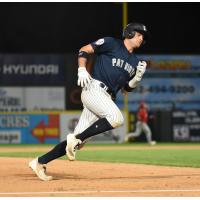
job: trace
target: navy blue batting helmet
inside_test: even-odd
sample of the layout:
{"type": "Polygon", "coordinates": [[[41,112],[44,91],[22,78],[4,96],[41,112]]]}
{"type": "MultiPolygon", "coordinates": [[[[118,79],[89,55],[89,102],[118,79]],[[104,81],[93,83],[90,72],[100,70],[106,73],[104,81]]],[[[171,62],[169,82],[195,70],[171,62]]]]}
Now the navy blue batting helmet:
{"type": "Polygon", "coordinates": [[[148,31],[145,25],[144,24],[133,22],[135,23],[131,23],[126,26],[123,32],[123,38],[127,38],[130,39],[134,37],[136,32],[138,32],[142,34],[143,34],[144,38],[144,42],[145,42],[148,36],[148,31]]]}

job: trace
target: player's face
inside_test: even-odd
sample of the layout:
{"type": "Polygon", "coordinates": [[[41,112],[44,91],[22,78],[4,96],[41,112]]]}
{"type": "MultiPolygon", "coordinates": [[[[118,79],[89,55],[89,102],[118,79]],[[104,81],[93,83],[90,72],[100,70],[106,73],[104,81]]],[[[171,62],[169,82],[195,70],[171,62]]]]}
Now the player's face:
{"type": "Polygon", "coordinates": [[[139,48],[141,45],[144,39],[144,38],[143,34],[142,34],[138,32],[137,31],[135,35],[132,39],[131,38],[132,42],[134,48],[139,48]]]}

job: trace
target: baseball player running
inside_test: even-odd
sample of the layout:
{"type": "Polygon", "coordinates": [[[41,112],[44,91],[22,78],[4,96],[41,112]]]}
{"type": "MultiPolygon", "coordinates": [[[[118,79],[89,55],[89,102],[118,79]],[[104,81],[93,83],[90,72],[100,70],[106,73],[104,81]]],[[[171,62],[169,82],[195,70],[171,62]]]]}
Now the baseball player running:
{"type": "Polygon", "coordinates": [[[144,132],[146,136],[147,142],[151,145],[155,145],[156,143],[157,142],[152,140],[152,136],[151,129],[149,127],[147,123],[148,121],[148,111],[145,103],[141,101],[139,109],[137,113],[137,120],[138,120],[136,124],[136,128],[135,132],[129,133],[125,138],[126,143],[131,138],[140,136],[142,132],[144,132]]]}
{"type": "Polygon", "coordinates": [[[116,39],[111,37],[102,38],[83,47],[79,50],[78,61],[78,85],[82,87],[81,99],[84,107],[78,123],[73,133],[69,133],[66,140],[55,146],[52,150],[40,157],[36,158],[29,163],[29,165],[36,174],[41,180],[47,181],[52,179],[52,176],[46,176],[46,164],[49,162],[66,154],[69,160],[73,161],[75,158],[76,150],[81,148],[91,137],[101,133],[118,127],[123,124],[123,115],[117,106],[114,101],[117,93],[120,89],[130,92],[134,89],[141,80],[146,69],[146,61],[139,61],[134,53],[136,49],[140,47],[145,43],[148,32],[146,26],[140,23],[129,23],[123,31],[123,40],[116,39]],[[91,74],[89,74],[86,68],[87,61],[90,54],[96,54],[96,60],[91,74]]]}

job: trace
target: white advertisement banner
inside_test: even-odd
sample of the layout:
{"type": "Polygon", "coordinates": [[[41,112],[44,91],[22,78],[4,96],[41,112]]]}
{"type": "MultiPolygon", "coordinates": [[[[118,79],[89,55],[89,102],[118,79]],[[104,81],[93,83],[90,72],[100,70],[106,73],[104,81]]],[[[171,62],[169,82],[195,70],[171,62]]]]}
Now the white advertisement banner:
{"type": "Polygon", "coordinates": [[[23,111],[44,110],[64,110],[65,108],[65,88],[63,87],[0,87],[0,111],[23,111]]]}
{"type": "Polygon", "coordinates": [[[21,143],[21,132],[16,130],[12,130],[14,131],[10,130],[9,131],[7,130],[3,130],[5,131],[0,131],[0,144],[17,144],[21,143]]]}

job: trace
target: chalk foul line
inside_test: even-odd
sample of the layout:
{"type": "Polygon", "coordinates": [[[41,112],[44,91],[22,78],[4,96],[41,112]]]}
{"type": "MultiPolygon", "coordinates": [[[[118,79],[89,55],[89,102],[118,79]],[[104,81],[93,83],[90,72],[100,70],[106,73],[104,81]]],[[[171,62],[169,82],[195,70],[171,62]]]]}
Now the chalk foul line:
{"type": "Polygon", "coordinates": [[[168,189],[164,190],[160,189],[162,190],[91,190],[85,191],[80,190],[72,191],[50,191],[32,192],[0,192],[0,195],[23,195],[40,194],[83,194],[100,193],[149,193],[172,192],[200,192],[200,189],[168,189]]]}

